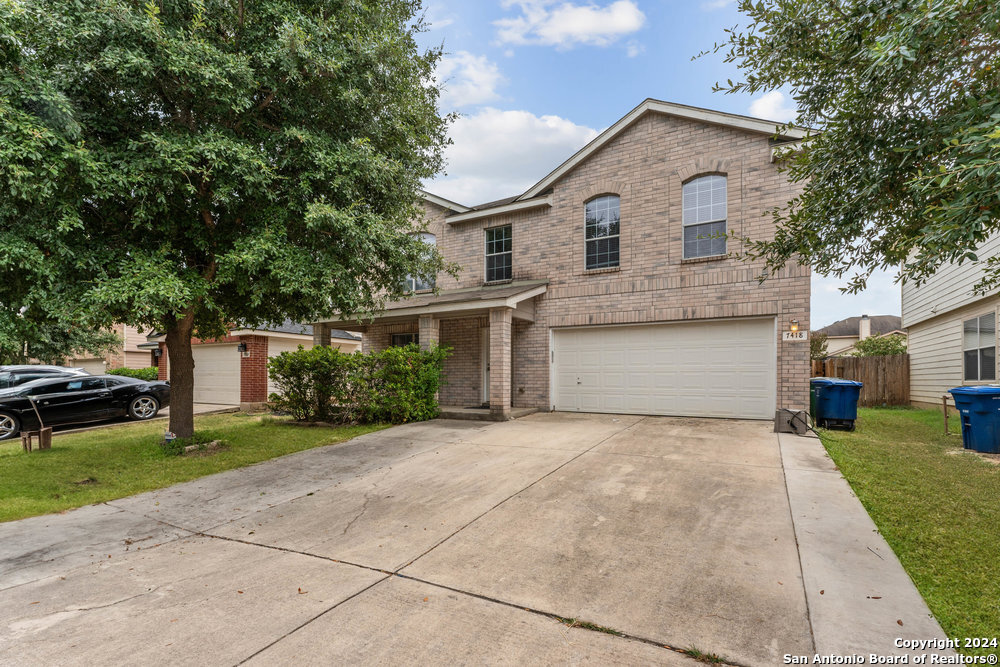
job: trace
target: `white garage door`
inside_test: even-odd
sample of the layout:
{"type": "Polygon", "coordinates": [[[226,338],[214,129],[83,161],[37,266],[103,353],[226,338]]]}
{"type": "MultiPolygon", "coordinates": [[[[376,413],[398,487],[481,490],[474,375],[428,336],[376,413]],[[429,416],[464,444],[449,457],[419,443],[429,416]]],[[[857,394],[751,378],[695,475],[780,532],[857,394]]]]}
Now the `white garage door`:
{"type": "Polygon", "coordinates": [[[75,367],[83,369],[92,375],[101,375],[105,374],[106,366],[103,359],[74,359],[67,364],[71,367],[75,367]]]}
{"type": "Polygon", "coordinates": [[[219,345],[196,345],[192,347],[194,362],[194,402],[200,403],[238,404],[240,400],[240,377],[241,355],[235,344],[221,344],[219,345]]]}
{"type": "Polygon", "coordinates": [[[556,410],[611,413],[770,419],[774,415],[776,378],[776,335],[774,319],[751,319],[553,330],[554,363],[553,376],[553,402],[556,410]]]}
{"type": "MultiPolygon", "coordinates": [[[[300,339],[286,339],[274,337],[268,338],[268,358],[274,357],[286,351],[292,352],[297,350],[300,344],[306,349],[311,349],[313,346],[312,340],[300,339]]],[[[278,386],[268,376],[268,395],[279,392],[278,386]]]]}

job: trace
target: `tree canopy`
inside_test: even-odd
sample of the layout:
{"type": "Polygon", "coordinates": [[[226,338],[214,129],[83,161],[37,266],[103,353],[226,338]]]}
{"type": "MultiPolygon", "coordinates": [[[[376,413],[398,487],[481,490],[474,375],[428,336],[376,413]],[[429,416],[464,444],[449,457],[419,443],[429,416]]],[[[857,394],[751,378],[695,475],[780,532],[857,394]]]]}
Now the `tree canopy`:
{"type": "Polygon", "coordinates": [[[821,275],[850,276],[849,291],[862,290],[873,271],[900,266],[901,278],[920,283],[945,262],[983,261],[987,271],[978,288],[986,291],[1000,280],[1000,258],[979,258],[976,249],[1000,228],[1000,3],[977,0],[740,0],[739,9],[750,23],[727,31],[727,40],[715,48],[740,67],[742,80],[716,88],[730,92],[756,93],[784,88],[791,91],[799,112],[793,124],[818,130],[795,151],[787,151],[785,165],[791,180],[805,184],[801,194],[774,216],[780,227],[774,240],[749,239],[749,254],[765,258],[772,269],[792,260],[811,264],[821,275]]]}
{"type": "Polygon", "coordinates": [[[880,336],[877,335],[866,338],[857,342],[851,355],[857,357],[880,356],[888,356],[901,354],[905,354],[907,350],[907,338],[900,334],[891,334],[880,336]]]}
{"type": "MultiPolygon", "coordinates": [[[[221,336],[233,322],[250,327],[291,318],[305,321],[333,312],[376,312],[385,299],[399,295],[401,276],[434,274],[443,262],[413,236],[418,183],[440,171],[448,121],[437,113],[438,90],[430,83],[440,50],[419,50],[414,37],[422,28],[417,0],[156,0],[144,3],[121,0],[5,0],[0,21],[0,271],[59,287],[32,293],[44,311],[61,311],[71,305],[80,320],[104,326],[119,322],[166,331],[173,385],[171,429],[189,436],[192,371],[190,338],[221,336]]],[[[2,312],[21,307],[26,292],[0,285],[2,312]]]]}

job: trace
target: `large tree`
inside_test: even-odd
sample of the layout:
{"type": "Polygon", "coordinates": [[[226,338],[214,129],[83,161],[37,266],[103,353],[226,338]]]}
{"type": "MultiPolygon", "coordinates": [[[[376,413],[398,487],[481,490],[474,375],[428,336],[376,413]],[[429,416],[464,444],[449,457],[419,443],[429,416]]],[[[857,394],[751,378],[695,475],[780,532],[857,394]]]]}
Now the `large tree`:
{"type": "MultiPolygon", "coordinates": [[[[821,274],[851,277],[848,289],[858,292],[875,270],[899,266],[901,279],[922,282],[944,262],[981,261],[976,248],[1000,228],[1000,3],[984,0],[740,0],[739,8],[749,24],[729,30],[727,41],[715,47],[741,68],[741,81],[718,87],[725,91],[755,93],[782,89],[791,91],[799,112],[794,124],[817,129],[785,162],[791,179],[805,184],[801,195],[775,215],[780,228],[773,241],[751,240],[750,254],[764,256],[773,269],[792,259],[809,263],[821,274]]],[[[981,291],[996,285],[1000,276],[1000,257],[983,262],[986,269],[981,291]]]]}
{"type": "Polygon", "coordinates": [[[418,183],[440,171],[448,120],[437,113],[438,90],[429,82],[441,51],[419,49],[414,36],[422,29],[418,0],[90,0],[4,0],[0,12],[0,246],[15,249],[0,255],[0,302],[16,307],[19,296],[6,290],[8,276],[38,271],[56,279],[50,298],[75,309],[81,321],[104,325],[119,322],[165,331],[170,358],[172,390],[170,427],[180,438],[192,435],[193,363],[190,338],[223,335],[230,324],[253,326],[289,318],[306,320],[334,311],[365,314],[400,292],[400,277],[408,273],[427,275],[441,268],[441,260],[413,237],[418,183]]]}

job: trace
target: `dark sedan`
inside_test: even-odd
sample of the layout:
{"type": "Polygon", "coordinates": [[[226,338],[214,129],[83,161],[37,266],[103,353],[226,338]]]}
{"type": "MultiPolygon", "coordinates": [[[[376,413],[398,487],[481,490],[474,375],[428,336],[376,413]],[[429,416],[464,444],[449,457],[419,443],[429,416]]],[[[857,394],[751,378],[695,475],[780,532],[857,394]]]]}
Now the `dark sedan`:
{"type": "Polygon", "coordinates": [[[39,428],[39,416],[44,426],[100,421],[125,416],[135,420],[146,420],[154,418],[159,410],[169,404],[170,388],[168,383],[160,381],[146,381],[120,376],[62,376],[35,380],[0,392],[0,440],[12,438],[22,430],[33,430],[39,428]]]}

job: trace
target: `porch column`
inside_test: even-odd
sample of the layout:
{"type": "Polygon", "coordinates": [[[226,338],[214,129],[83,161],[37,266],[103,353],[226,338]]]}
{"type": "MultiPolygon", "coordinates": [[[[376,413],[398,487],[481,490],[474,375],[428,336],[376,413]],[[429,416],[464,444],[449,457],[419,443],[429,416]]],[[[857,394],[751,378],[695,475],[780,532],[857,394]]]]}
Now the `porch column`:
{"type": "Polygon", "coordinates": [[[319,323],[313,324],[313,346],[325,346],[329,347],[331,344],[330,336],[331,328],[329,324],[319,323]]]}
{"type": "Polygon", "coordinates": [[[490,391],[489,395],[491,416],[498,420],[509,420],[511,413],[511,355],[512,333],[512,309],[508,307],[492,308],[489,313],[490,332],[489,339],[490,369],[489,373],[490,391]]]}
{"type": "Polygon", "coordinates": [[[419,326],[418,330],[419,338],[419,345],[422,350],[426,350],[430,349],[432,342],[435,346],[438,344],[440,336],[440,321],[432,315],[421,315],[419,318],[419,326]]]}

